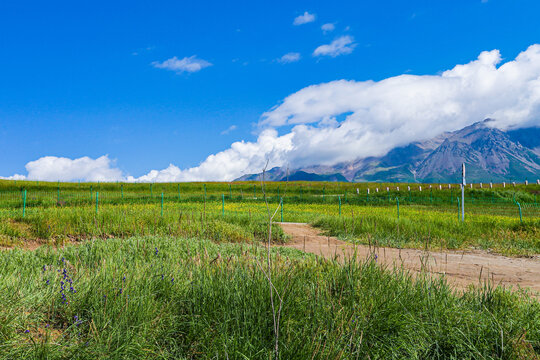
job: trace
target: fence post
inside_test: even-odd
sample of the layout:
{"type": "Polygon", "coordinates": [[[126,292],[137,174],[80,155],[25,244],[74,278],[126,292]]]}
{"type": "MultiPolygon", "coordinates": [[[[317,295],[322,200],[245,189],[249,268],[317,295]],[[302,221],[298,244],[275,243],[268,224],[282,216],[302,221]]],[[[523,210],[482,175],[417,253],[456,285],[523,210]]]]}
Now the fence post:
{"type": "Polygon", "coordinates": [[[461,186],[462,193],[461,206],[462,212],[462,216],[461,221],[464,222],[465,208],[464,209],[465,203],[465,190],[466,182],[465,163],[462,163],[462,188],[461,186]]]}
{"type": "Polygon", "coordinates": [[[397,213],[398,221],[400,217],[399,206],[399,199],[400,198],[396,197],[397,207],[397,213]]]}
{"type": "Polygon", "coordinates": [[[522,210],[521,206],[519,202],[516,202],[517,205],[519,209],[520,223],[523,224],[522,214],[522,210]]]}
{"type": "Polygon", "coordinates": [[[283,222],[283,199],[282,197],[280,201],[281,215],[281,222],[283,222]]]}
{"type": "Polygon", "coordinates": [[[122,201],[124,199],[123,184],[121,186],[121,195],[122,201]]]}
{"type": "Polygon", "coordinates": [[[179,202],[181,200],[180,189],[180,184],[177,185],[178,198],[179,202]]]}
{"type": "Polygon", "coordinates": [[[25,189],[23,193],[23,219],[25,216],[26,201],[27,197],[27,190],[25,189]]]}
{"type": "Polygon", "coordinates": [[[229,184],[230,199],[231,201],[232,199],[232,191],[231,184],[229,184]]]}
{"type": "Polygon", "coordinates": [[[458,211],[458,223],[460,219],[460,210],[461,206],[460,205],[460,201],[459,197],[457,197],[458,211]]]}
{"type": "Polygon", "coordinates": [[[164,194],[162,191],[161,202],[161,217],[163,217],[163,213],[164,199],[164,194]]]}
{"type": "Polygon", "coordinates": [[[341,198],[342,197],[338,196],[339,206],[339,216],[341,216],[341,198]]]}
{"type": "Polygon", "coordinates": [[[150,186],[151,198],[153,198],[153,183],[151,183],[150,186]]]}
{"type": "Polygon", "coordinates": [[[256,188],[254,184],[253,186],[253,190],[254,200],[256,197],[256,188]]]}
{"type": "Polygon", "coordinates": [[[58,185],[57,192],[57,203],[60,203],[60,188],[58,185]]]}
{"type": "Polygon", "coordinates": [[[98,215],[98,211],[99,197],[99,192],[96,192],[96,215],[98,215]]]}
{"type": "Polygon", "coordinates": [[[222,194],[222,215],[224,218],[224,194],[222,194]]]}

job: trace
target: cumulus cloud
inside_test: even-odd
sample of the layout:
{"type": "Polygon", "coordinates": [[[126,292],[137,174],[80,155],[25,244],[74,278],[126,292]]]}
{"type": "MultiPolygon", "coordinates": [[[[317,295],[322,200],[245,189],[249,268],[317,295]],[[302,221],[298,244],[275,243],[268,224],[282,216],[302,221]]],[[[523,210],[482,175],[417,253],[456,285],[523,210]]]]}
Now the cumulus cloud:
{"type": "Polygon", "coordinates": [[[169,70],[177,73],[190,72],[190,73],[197,72],[205,68],[214,65],[209,62],[205,60],[197,58],[196,55],[189,57],[185,57],[179,60],[176,56],[161,62],[156,61],[152,62],[152,66],[156,68],[169,70]]]}
{"type": "Polygon", "coordinates": [[[249,142],[241,141],[233,143],[229,149],[210,156],[198,166],[183,170],[172,164],[167,168],[163,170],[153,170],[144,176],[137,178],[129,177],[127,181],[156,182],[187,181],[199,181],[203,180],[212,181],[225,180],[223,181],[233,180],[241,175],[245,173],[256,173],[261,171],[268,160],[269,168],[283,165],[286,161],[286,154],[293,149],[292,138],[293,134],[278,136],[276,129],[266,129],[261,132],[256,142],[249,142]]]}
{"type": "Polygon", "coordinates": [[[315,14],[310,14],[310,13],[306,11],[304,14],[298,16],[294,19],[293,24],[297,26],[300,25],[312,22],[314,22],[316,17],[315,14]]]}
{"type": "Polygon", "coordinates": [[[333,41],[329,44],[322,45],[316,48],[313,53],[313,56],[327,56],[336,57],[340,55],[350,54],[354,49],[356,45],[352,36],[346,35],[338,38],[333,41]]]}
{"type": "Polygon", "coordinates": [[[113,166],[113,162],[106,154],[96,159],[85,157],[75,159],[71,159],[62,157],[48,156],[27,163],[25,167],[29,175],[15,175],[7,179],[20,180],[26,179],[30,180],[58,181],[74,181],[78,180],[89,181],[115,181],[123,179],[122,172],[113,166]]]}
{"type": "Polygon", "coordinates": [[[335,29],[335,25],[332,23],[326,23],[321,26],[321,30],[325,33],[334,31],[335,29]]]}
{"type": "MultiPolygon", "coordinates": [[[[489,117],[495,119],[490,125],[501,129],[540,126],[540,45],[533,45],[512,60],[504,63],[498,50],[482,52],[475,61],[460,65],[436,75],[401,75],[378,81],[339,80],[306,87],[288,96],[276,106],[263,114],[259,120],[260,134],[255,142],[234,142],[229,149],[210,156],[199,165],[184,170],[172,164],[164,170],[153,170],[140,178],[124,177],[129,181],[177,181],[232,180],[244,174],[261,172],[268,158],[270,167],[290,165],[291,168],[314,165],[328,165],[355,160],[362,157],[383,155],[394,147],[434,137],[446,131],[454,131],[489,117]]],[[[56,171],[45,164],[58,162],[40,160],[33,162],[44,166],[27,165],[28,177],[46,176],[49,180],[76,179],[82,173],[91,176],[86,167],[56,166],[56,171]],[[44,168],[43,172],[38,172],[36,168],[44,168]]],[[[113,180],[119,177],[119,171],[112,167],[106,156],[89,162],[102,161],[95,167],[102,178],[113,180]]],[[[65,159],[67,164],[80,160],[65,159]]]]}
{"type": "Polygon", "coordinates": [[[296,52],[291,52],[282,56],[281,58],[277,59],[277,61],[283,64],[295,62],[299,61],[301,57],[300,53],[296,52]]]}

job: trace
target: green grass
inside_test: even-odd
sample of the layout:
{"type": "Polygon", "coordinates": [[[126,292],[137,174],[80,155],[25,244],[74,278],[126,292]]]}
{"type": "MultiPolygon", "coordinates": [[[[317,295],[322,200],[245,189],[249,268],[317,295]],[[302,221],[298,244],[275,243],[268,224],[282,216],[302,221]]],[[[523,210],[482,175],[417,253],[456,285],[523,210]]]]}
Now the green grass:
{"type": "MultiPolygon", "coordinates": [[[[205,238],[218,242],[242,242],[263,241],[266,236],[267,214],[265,204],[260,201],[226,201],[224,207],[221,200],[204,202],[196,201],[164,202],[162,216],[160,203],[134,204],[100,204],[97,215],[95,205],[28,207],[24,218],[20,209],[0,208],[0,245],[6,246],[23,245],[28,241],[57,244],[95,237],[101,238],[158,235],[205,238]]],[[[530,255],[540,253],[540,219],[523,207],[523,225],[520,221],[517,206],[512,204],[513,215],[484,214],[482,206],[468,204],[465,223],[459,222],[457,206],[453,207],[421,205],[400,205],[400,215],[398,220],[396,204],[383,204],[369,205],[333,202],[329,200],[323,203],[289,202],[295,199],[285,198],[283,206],[283,221],[311,223],[325,230],[328,234],[363,243],[375,241],[384,246],[441,249],[487,249],[509,255],[530,255]]],[[[287,239],[279,226],[274,226],[273,241],[284,243],[287,239]]],[[[280,204],[274,201],[270,205],[274,211],[280,204]]],[[[276,221],[281,221],[281,210],[275,216],[276,221]]]]}
{"type": "MultiPolygon", "coordinates": [[[[80,245],[61,248],[42,247],[35,251],[16,249],[0,252],[0,305],[0,358],[94,359],[101,358],[123,359],[146,358],[150,359],[195,358],[266,359],[271,358],[273,346],[272,318],[267,280],[256,263],[264,264],[265,252],[263,248],[246,244],[217,244],[211,241],[158,236],[88,241],[80,245]],[[61,280],[65,285],[66,304],[62,302],[61,280]]],[[[289,249],[277,248],[273,250],[273,276],[275,285],[284,300],[281,324],[280,359],[420,358],[427,359],[529,359],[540,352],[540,303],[523,292],[511,292],[485,285],[462,294],[452,292],[444,281],[419,277],[414,281],[406,272],[385,270],[373,262],[341,264],[316,258],[289,249]]]]}

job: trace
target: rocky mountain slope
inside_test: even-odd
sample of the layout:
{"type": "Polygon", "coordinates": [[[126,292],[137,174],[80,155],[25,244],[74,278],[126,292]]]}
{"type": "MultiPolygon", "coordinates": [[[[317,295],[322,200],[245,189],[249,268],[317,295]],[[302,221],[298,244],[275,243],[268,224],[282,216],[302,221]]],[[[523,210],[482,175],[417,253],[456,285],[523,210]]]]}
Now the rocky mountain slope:
{"type": "MultiPolygon", "coordinates": [[[[467,165],[467,179],[478,182],[523,180],[536,181],[540,176],[540,128],[519,129],[505,132],[490,126],[491,120],[487,119],[457,131],[445,133],[426,141],[412,143],[406,146],[394,148],[384,156],[364,158],[331,166],[315,166],[299,169],[289,170],[288,176],[289,180],[323,181],[372,181],[395,182],[460,182],[461,165],[464,161],[467,165]]],[[[283,168],[275,168],[267,172],[266,179],[270,181],[282,181],[287,179],[287,170],[283,168]]],[[[259,174],[244,175],[236,180],[260,180],[259,174]]]]}

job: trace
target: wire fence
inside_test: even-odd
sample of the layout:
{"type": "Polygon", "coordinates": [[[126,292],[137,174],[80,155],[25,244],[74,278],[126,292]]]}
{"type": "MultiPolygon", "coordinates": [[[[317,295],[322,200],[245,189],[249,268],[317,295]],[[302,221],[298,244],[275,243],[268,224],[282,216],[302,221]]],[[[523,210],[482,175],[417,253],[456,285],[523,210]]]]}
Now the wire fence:
{"type": "MultiPolygon", "coordinates": [[[[45,190],[14,190],[0,191],[0,209],[17,209],[25,213],[27,208],[52,207],[74,207],[88,205],[121,204],[143,204],[186,203],[190,202],[201,203],[221,203],[223,207],[227,203],[251,203],[264,202],[264,197],[260,193],[220,193],[193,193],[167,192],[146,194],[138,192],[128,192],[114,190],[92,191],[64,190],[59,188],[55,191],[45,190]]],[[[407,191],[389,191],[372,194],[348,193],[334,194],[276,193],[268,195],[267,200],[273,203],[298,204],[320,204],[339,207],[340,214],[342,205],[372,206],[395,206],[399,212],[399,207],[413,207],[443,212],[454,212],[459,216],[461,205],[461,194],[459,190],[417,192],[407,191]]],[[[486,190],[474,190],[465,192],[465,210],[467,214],[482,214],[514,217],[518,216],[522,219],[535,218],[540,218],[540,208],[536,194],[518,193],[512,194],[486,190]]]]}

